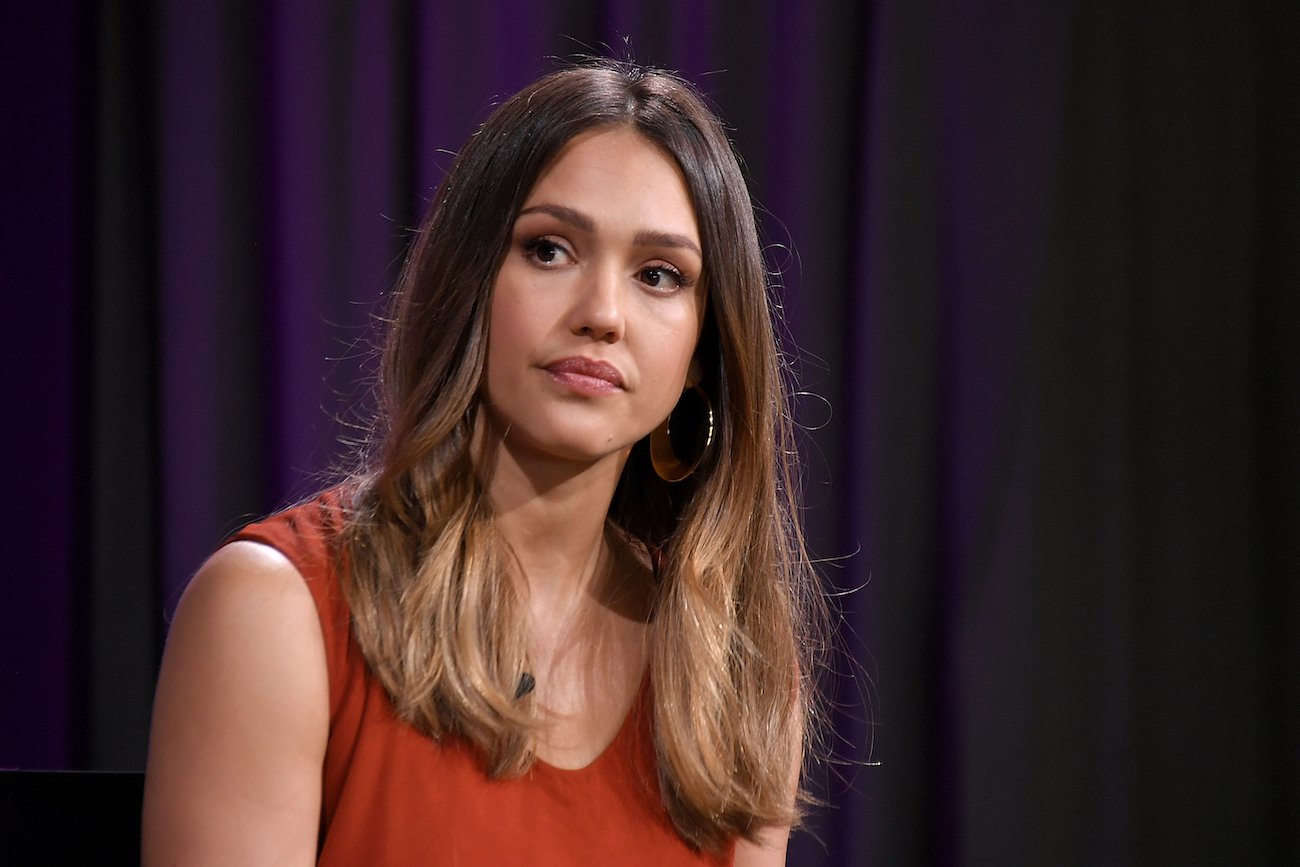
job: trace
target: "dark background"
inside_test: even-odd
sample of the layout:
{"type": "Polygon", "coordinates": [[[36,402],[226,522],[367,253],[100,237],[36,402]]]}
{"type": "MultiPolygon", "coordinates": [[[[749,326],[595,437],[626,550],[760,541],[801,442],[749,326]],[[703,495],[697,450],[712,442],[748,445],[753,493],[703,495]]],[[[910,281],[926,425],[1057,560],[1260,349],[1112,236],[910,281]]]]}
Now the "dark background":
{"type": "Polygon", "coordinates": [[[835,760],[816,773],[830,804],[794,843],[792,864],[1279,863],[1300,858],[1300,304],[1299,26],[1294,4],[1094,1],[582,2],[575,0],[92,3],[57,0],[6,12],[0,31],[4,339],[7,562],[0,594],[0,767],[141,770],[165,618],[189,575],[229,530],[318,485],[357,409],[376,307],[450,155],[501,98],[553,66],[547,57],[595,50],[682,70],[719,106],[745,159],[781,289],[807,436],[809,528],[842,612],[847,653],[833,675],[835,760]]]}

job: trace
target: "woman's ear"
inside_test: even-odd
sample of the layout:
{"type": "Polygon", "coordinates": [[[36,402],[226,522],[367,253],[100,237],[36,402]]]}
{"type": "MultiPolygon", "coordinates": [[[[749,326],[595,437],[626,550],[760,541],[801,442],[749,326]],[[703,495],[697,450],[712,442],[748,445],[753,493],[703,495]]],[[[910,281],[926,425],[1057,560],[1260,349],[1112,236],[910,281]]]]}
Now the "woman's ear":
{"type": "Polygon", "coordinates": [[[686,388],[692,388],[700,384],[704,378],[703,367],[698,355],[694,355],[690,362],[685,383],[686,388]]]}

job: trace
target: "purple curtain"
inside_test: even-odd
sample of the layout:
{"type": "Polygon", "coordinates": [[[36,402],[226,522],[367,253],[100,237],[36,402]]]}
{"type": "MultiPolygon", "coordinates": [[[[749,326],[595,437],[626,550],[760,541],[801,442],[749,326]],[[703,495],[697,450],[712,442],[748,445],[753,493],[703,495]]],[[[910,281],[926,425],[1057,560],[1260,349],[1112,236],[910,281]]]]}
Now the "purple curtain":
{"type": "Polygon", "coordinates": [[[575,52],[610,53],[684,71],[719,107],[746,162],[785,319],[804,435],[809,534],[841,613],[841,654],[828,674],[831,758],[815,771],[826,803],[791,849],[794,864],[1288,861],[1298,856],[1299,684],[1300,368],[1297,12],[1285,5],[956,2],[490,2],[77,4],[65,0],[23,10],[3,32],[6,192],[0,270],[13,333],[3,344],[12,393],[5,449],[14,465],[0,673],[0,766],[140,769],[166,615],[201,559],[233,528],[322,484],[364,411],[374,314],[450,155],[501,98],[575,52]]]}

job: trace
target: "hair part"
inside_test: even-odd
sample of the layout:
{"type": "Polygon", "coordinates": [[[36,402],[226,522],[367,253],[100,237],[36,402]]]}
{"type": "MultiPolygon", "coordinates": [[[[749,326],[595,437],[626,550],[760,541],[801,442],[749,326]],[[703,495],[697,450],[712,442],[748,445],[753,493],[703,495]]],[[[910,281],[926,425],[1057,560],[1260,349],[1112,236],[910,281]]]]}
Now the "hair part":
{"type": "Polygon", "coordinates": [[[798,478],[788,396],[752,205],[738,161],[717,118],[691,86],[674,75],[621,62],[597,61],[548,74],[499,106],[456,157],[412,246],[399,281],[380,373],[380,404],[368,456],[353,481],[352,505],[342,541],[346,592],[360,649],[402,718],[435,738],[454,732],[478,746],[491,776],[522,774],[534,759],[531,696],[516,699],[516,686],[527,667],[521,599],[504,566],[504,554],[471,449],[486,355],[491,294],[518,213],[540,175],[577,134],[604,127],[629,127],[672,157],[683,172],[700,231],[708,307],[697,353],[704,367],[703,385],[719,407],[714,445],[693,477],[671,487],[653,473],[645,441],[634,446],[611,503],[610,520],[647,549],[661,567],[651,631],[655,742],[663,801],[680,835],[695,847],[717,848],[736,835],[751,838],[764,826],[796,823],[804,800],[791,789],[791,767],[803,750],[817,693],[813,678],[826,621],[798,518],[798,478]]]}

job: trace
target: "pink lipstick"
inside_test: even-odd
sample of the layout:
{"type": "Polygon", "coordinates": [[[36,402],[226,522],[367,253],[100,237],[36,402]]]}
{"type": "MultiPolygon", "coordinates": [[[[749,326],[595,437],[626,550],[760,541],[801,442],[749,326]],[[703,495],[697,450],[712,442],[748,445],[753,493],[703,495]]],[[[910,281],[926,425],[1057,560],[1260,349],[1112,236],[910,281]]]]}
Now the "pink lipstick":
{"type": "Polygon", "coordinates": [[[543,368],[553,380],[580,394],[595,396],[608,394],[623,390],[623,378],[619,370],[609,363],[579,356],[559,359],[548,364],[543,368]]]}

